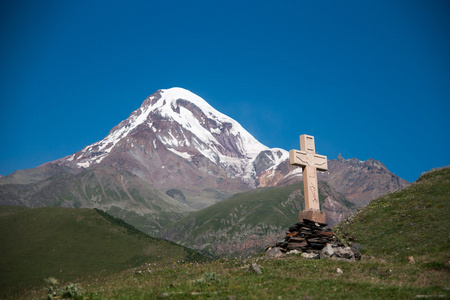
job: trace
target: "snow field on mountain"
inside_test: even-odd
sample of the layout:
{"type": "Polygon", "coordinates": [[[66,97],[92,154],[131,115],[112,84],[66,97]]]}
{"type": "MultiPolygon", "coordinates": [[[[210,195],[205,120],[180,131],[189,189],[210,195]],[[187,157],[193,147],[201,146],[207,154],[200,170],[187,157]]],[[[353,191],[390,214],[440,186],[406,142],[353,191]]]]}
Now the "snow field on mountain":
{"type": "MultiPolygon", "coordinates": [[[[138,127],[143,124],[155,133],[158,140],[171,152],[189,161],[192,161],[192,154],[186,149],[193,148],[214,163],[222,166],[231,177],[239,177],[248,182],[252,182],[256,176],[254,166],[255,160],[260,153],[269,150],[273,154],[268,156],[273,160],[271,168],[273,175],[276,168],[280,163],[288,158],[288,152],[278,148],[270,149],[258,141],[236,121],[215,109],[202,98],[183,88],[172,88],[159,91],[147,98],[141,106],[123,121],[102,140],[86,147],[80,153],[69,156],[68,161],[74,161],[78,167],[87,168],[100,163],[106,157],[119,142],[125,138],[129,138],[138,127]],[[192,103],[194,109],[190,110],[181,101],[192,103]],[[161,119],[155,118],[158,115],[161,119]],[[163,123],[158,122],[162,119],[163,123]]],[[[153,149],[157,150],[156,140],[152,140],[153,149]]]]}
{"type": "MultiPolygon", "coordinates": [[[[181,125],[185,129],[190,131],[199,138],[202,142],[215,148],[214,144],[220,144],[210,131],[204,127],[195,117],[191,111],[177,105],[176,101],[180,99],[186,100],[197,106],[207,116],[215,121],[219,124],[232,123],[230,134],[240,137],[241,143],[237,145],[242,154],[249,158],[254,158],[262,151],[270,149],[260,143],[236,121],[216,110],[200,97],[182,88],[172,88],[167,90],[163,90],[162,98],[158,102],[156,108],[160,109],[161,115],[172,119],[181,125]],[[180,108],[180,113],[175,112],[173,108],[180,108]]],[[[220,132],[219,128],[214,128],[214,133],[219,134],[220,132]]]]}

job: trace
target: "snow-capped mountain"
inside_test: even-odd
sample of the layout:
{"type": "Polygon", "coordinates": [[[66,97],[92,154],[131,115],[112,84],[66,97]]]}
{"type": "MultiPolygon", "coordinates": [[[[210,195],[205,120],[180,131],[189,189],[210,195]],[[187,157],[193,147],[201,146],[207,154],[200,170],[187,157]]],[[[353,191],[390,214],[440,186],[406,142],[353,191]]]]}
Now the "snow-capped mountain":
{"type": "Polygon", "coordinates": [[[130,135],[140,126],[155,132],[158,140],[168,149],[174,153],[188,160],[197,154],[186,150],[192,146],[200,153],[214,163],[220,163],[224,165],[228,163],[234,163],[233,158],[241,158],[248,159],[255,158],[260,152],[269,149],[260,143],[237,122],[229,117],[219,112],[212,107],[203,99],[187,90],[180,88],[173,88],[165,90],[160,90],[146,99],[140,108],[131,114],[129,118],[114,128],[106,138],[83,149],[81,155],[72,155],[70,159],[76,160],[79,167],[86,167],[100,163],[115,146],[119,142],[130,135]]]}
{"type": "MultiPolygon", "coordinates": [[[[236,121],[214,109],[202,98],[182,88],[172,88],[165,90],[159,90],[147,98],[138,109],[112,129],[105,138],[71,155],[32,169],[20,170],[0,179],[0,204],[36,207],[47,206],[82,207],[99,208],[127,221],[150,234],[155,234],[162,228],[190,212],[204,208],[227,198],[236,193],[249,190],[255,187],[268,187],[288,185],[294,183],[300,188],[301,168],[290,166],[287,150],[275,148],[270,149],[259,142],[236,121]]],[[[374,160],[364,162],[340,159],[329,161],[329,172],[318,174],[330,184],[330,189],[338,190],[358,205],[364,205],[380,194],[399,189],[407,184],[374,160]]],[[[345,205],[328,197],[322,207],[334,221],[342,219],[345,205]]]]}
{"type": "Polygon", "coordinates": [[[195,197],[205,189],[232,190],[233,192],[253,188],[259,185],[259,174],[266,172],[266,176],[272,176],[279,164],[287,160],[288,152],[282,149],[270,149],[259,142],[236,121],[216,110],[203,99],[189,91],[181,88],[170,88],[172,89],[159,90],[147,98],[139,108],[117,126],[102,140],[86,147],[77,153],[59,160],[54,163],[76,169],[84,168],[88,169],[107,164],[124,169],[140,177],[158,188],[167,188],[175,182],[186,190],[188,196],[195,197]]]}

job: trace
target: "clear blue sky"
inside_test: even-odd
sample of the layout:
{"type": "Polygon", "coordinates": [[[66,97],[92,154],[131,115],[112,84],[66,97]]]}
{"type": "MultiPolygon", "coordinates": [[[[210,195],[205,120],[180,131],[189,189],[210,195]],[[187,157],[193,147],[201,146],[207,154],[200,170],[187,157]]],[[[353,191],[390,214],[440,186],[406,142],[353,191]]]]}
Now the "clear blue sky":
{"type": "Polygon", "coordinates": [[[5,0],[0,2],[0,127],[0,174],[5,175],[19,169],[31,168],[73,153],[105,137],[110,129],[139,107],[146,97],[161,88],[183,87],[201,96],[217,109],[238,121],[264,145],[288,149],[299,148],[298,136],[305,133],[316,136],[316,151],[333,159],[341,153],[344,158],[377,159],[402,178],[413,181],[423,172],[435,167],[449,165],[450,131],[450,1],[423,0],[387,1],[336,1],[332,0],[236,1],[123,1],[5,0]]]}

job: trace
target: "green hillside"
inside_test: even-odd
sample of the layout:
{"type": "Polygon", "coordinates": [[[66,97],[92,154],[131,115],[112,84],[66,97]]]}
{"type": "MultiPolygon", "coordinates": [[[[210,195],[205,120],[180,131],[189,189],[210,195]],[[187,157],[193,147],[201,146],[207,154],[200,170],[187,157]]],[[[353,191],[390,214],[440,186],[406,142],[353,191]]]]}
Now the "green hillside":
{"type": "MultiPolygon", "coordinates": [[[[303,210],[304,201],[301,184],[297,184],[281,187],[260,188],[244,193],[240,193],[200,211],[192,213],[186,217],[170,225],[167,229],[162,231],[159,236],[164,237],[191,248],[197,249],[213,255],[244,255],[257,253],[262,251],[270,244],[280,239],[285,230],[297,222],[299,211],[303,210]]],[[[336,192],[325,182],[320,181],[319,198],[322,207],[326,197],[330,197],[345,209],[349,211],[353,204],[347,201],[344,196],[336,192]]]]}
{"type": "Polygon", "coordinates": [[[353,240],[364,245],[366,252],[372,255],[382,256],[400,262],[407,261],[409,256],[413,256],[416,261],[444,267],[445,262],[449,263],[450,257],[450,166],[425,173],[412,185],[404,189],[375,200],[354,217],[349,223],[341,223],[336,229],[339,234],[349,241],[353,240]]]}
{"type": "Polygon", "coordinates": [[[204,259],[201,255],[192,250],[183,247],[170,242],[150,237],[138,231],[133,227],[103,212],[91,209],[81,209],[59,208],[52,207],[31,209],[22,207],[0,206],[0,291],[7,291],[14,287],[39,285],[44,283],[45,278],[54,277],[60,280],[69,281],[80,277],[105,275],[138,266],[144,263],[167,263],[180,260],[195,260],[204,259]]]}

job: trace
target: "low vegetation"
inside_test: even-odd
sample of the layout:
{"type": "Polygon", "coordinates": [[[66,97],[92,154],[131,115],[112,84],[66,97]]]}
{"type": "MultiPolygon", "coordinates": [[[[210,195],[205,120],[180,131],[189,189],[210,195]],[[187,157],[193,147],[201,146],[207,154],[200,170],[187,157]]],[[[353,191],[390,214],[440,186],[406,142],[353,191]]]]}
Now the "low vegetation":
{"type": "Polygon", "coordinates": [[[443,168],[425,173],[413,184],[407,188],[387,195],[372,202],[352,218],[351,222],[343,222],[334,229],[341,237],[349,242],[356,241],[365,245],[365,252],[396,262],[407,262],[409,257],[413,257],[415,261],[423,264],[440,265],[443,269],[445,263],[450,257],[450,168],[443,168]]]}
{"type": "MultiPolygon", "coordinates": [[[[251,259],[220,259],[212,262],[196,263],[175,262],[162,264],[154,263],[96,279],[85,279],[78,282],[84,299],[153,299],[157,298],[178,299],[302,299],[384,299],[445,298],[450,296],[447,288],[448,280],[443,269],[439,271],[425,268],[421,264],[398,263],[387,262],[383,259],[373,258],[357,262],[349,262],[326,260],[306,260],[295,254],[284,258],[276,259],[255,258],[251,259]],[[249,266],[256,262],[261,269],[262,275],[249,271],[249,266]],[[343,273],[337,273],[338,267],[343,273]]],[[[26,291],[25,298],[47,297],[48,289],[26,291]]],[[[66,282],[63,286],[70,286],[66,282]]]]}
{"type": "MultiPolygon", "coordinates": [[[[248,258],[224,258],[213,261],[192,261],[173,259],[149,260],[145,259],[137,266],[125,270],[102,273],[98,276],[88,275],[81,277],[74,283],[59,278],[60,274],[55,274],[59,282],[50,286],[56,297],[64,297],[61,293],[68,289],[78,293],[75,297],[87,299],[152,299],[156,298],[179,299],[372,299],[448,299],[450,295],[449,261],[450,257],[450,228],[448,219],[450,202],[450,167],[425,174],[414,184],[403,190],[376,200],[349,220],[334,228],[347,243],[361,243],[363,256],[361,261],[351,262],[326,259],[314,260],[305,259],[295,254],[276,259],[265,258],[263,254],[248,258]],[[258,274],[249,270],[251,263],[257,263],[263,273],[258,274]]],[[[45,285],[43,275],[42,286],[24,289],[5,295],[11,298],[46,298],[49,294],[49,284],[45,285]]]]}
{"type": "Polygon", "coordinates": [[[205,259],[201,255],[194,251],[167,241],[150,237],[140,232],[130,225],[103,212],[91,209],[76,209],[52,207],[31,209],[20,207],[0,206],[0,298],[30,286],[38,286],[44,284],[44,279],[54,277],[62,283],[72,282],[82,277],[89,277],[98,278],[139,266],[145,263],[170,263],[174,260],[187,261],[205,259]]]}

